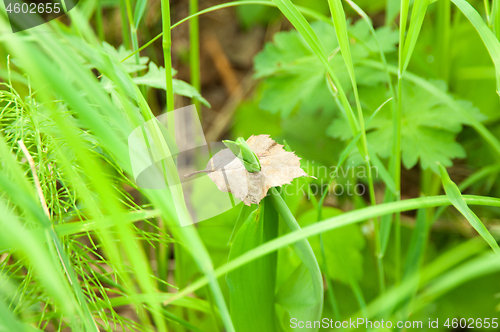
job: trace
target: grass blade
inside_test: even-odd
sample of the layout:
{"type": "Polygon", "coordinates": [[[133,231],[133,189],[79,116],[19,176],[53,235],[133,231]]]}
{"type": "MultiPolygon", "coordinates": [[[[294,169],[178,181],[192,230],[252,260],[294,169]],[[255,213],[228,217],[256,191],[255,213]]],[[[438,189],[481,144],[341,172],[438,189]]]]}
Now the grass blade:
{"type": "Polygon", "coordinates": [[[172,67],[171,48],[172,44],[171,37],[171,31],[170,4],[169,0],[161,0],[162,24],[163,38],[162,43],[164,59],[164,64],[166,79],[166,89],[167,111],[174,111],[174,97],[173,88],[172,67]]]}
{"type": "Polygon", "coordinates": [[[444,166],[439,165],[439,169],[444,189],[451,202],[456,209],[468,220],[471,225],[500,257],[500,248],[498,244],[491,234],[481,221],[476,215],[468,206],[461,193],[458,187],[450,178],[444,166]]]}
{"type": "Polygon", "coordinates": [[[430,0],[415,0],[413,6],[409,29],[408,27],[408,32],[404,40],[404,47],[401,55],[402,57],[401,62],[402,66],[399,68],[401,77],[406,70],[417,41],[423,22],[429,1],[430,0]]]}
{"type": "MultiPolygon", "coordinates": [[[[246,253],[218,268],[214,272],[215,276],[219,277],[237,268],[269,253],[312,236],[347,225],[364,221],[368,219],[398,212],[408,211],[422,208],[444,206],[451,205],[450,199],[446,196],[431,196],[411,199],[372,206],[343,214],[343,215],[326,219],[321,222],[308,226],[270,241],[246,253]]],[[[500,207],[500,199],[496,198],[468,195],[464,195],[463,198],[468,204],[500,207]]],[[[206,285],[208,281],[207,277],[202,277],[192,284],[179,292],[173,298],[165,302],[168,303],[179,297],[186,296],[192,292],[206,285]]]]}
{"type": "MultiPolygon", "coordinates": [[[[197,91],[201,93],[200,66],[200,56],[199,27],[199,17],[197,16],[192,18],[189,22],[189,40],[190,48],[189,52],[190,56],[189,60],[190,62],[190,71],[191,79],[190,83],[197,91]]],[[[189,14],[192,15],[198,13],[198,0],[189,0],[189,14]]],[[[201,118],[201,105],[198,100],[193,98],[192,103],[196,106],[201,118]]]]}
{"type": "Polygon", "coordinates": [[[487,25],[483,20],[479,13],[474,9],[470,3],[464,0],[451,0],[461,11],[467,18],[472,24],[480,36],[484,43],[490,55],[495,66],[496,72],[498,76],[500,73],[500,44],[494,33],[489,29],[487,25]]]}
{"type": "MultiPolygon", "coordinates": [[[[246,0],[244,1],[237,1],[229,2],[210,7],[206,9],[197,12],[188,16],[172,25],[169,29],[173,29],[183,23],[201,15],[221,9],[243,5],[264,5],[273,7],[277,7],[277,5],[270,1],[262,0],[246,0]]],[[[325,16],[317,12],[306,7],[296,6],[296,7],[302,14],[317,20],[326,22],[331,24],[331,20],[325,16]]],[[[160,33],[145,44],[122,60],[123,62],[144,49],[163,36],[163,33],[160,33]]]]}
{"type": "MultiPolygon", "coordinates": [[[[370,201],[372,205],[376,205],[376,202],[371,165],[370,155],[367,142],[365,124],[354,71],[354,65],[352,59],[349,42],[345,15],[341,0],[330,0],[328,1],[340,49],[349,74],[353,89],[358,116],[359,132],[361,132],[361,144],[357,147],[364,160],[367,168],[369,191],[370,201]]],[[[379,287],[382,293],[385,289],[385,278],[383,274],[383,264],[381,252],[381,247],[379,229],[380,227],[378,219],[374,220],[374,228],[376,247],[377,266],[379,279],[379,287]]],[[[353,131],[353,135],[358,132],[353,131]]]]}
{"type": "MultiPolygon", "coordinates": [[[[323,281],[320,269],[312,248],[307,240],[303,239],[294,245],[294,250],[304,264],[296,270],[278,293],[281,304],[287,309],[291,317],[307,321],[316,321],[321,319],[323,308],[323,298],[324,296],[323,281]]],[[[301,229],[283,199],[275,188],[270,188],[270,200],[293,234],[301,229]]],[[[310,331],[316,331],[319,327],[313,327],[310,331]]]]}

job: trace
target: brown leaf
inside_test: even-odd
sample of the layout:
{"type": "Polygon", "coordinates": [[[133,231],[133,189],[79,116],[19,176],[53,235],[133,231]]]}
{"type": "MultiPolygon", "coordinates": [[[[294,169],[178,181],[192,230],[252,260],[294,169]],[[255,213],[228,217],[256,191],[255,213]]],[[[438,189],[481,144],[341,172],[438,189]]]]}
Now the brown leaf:
{"type": "MultiPolygon", "coordinates": [[[[294,178],[308,176],[300,167],[300,159],[292,152],[285,151],[282,145],[278,144],[267,135],[259,135],[257,136],[252,136],[246,141],[248,145],[256,154],[259,159],[261,166],[261,171],[251,173],[247,171],[240,160],[228,149],[224,149],[215,154],[208,163],[206,169],[200,172],[206,172],[211,179],[221,191],[232,193],[237,198],[243,201],[245,205],[258,204],[266,195],[268,190],[272,187],[280,186],[291,183],[294,178]]],[[[185,175],[190,176],[195,173],[185,175]]]]}

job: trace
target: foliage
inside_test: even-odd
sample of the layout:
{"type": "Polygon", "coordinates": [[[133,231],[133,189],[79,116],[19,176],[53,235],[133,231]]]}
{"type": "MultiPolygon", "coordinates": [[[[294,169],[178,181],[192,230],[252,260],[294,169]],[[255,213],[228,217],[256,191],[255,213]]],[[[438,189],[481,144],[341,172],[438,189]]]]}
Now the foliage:
{"type": "MultiPolygon", "coordinates": [[[[326,79],[326,70],[297,31],[293,31],[276,33],[273,43],[266,44],[264,50],[255,57],[255,69],[257,78],[265,78],[260,107],[273,113],[280,112],[283,117],[289,117],[294,110],[311,114],[321,109],[331,113],[336,108],[332,100],[330,89],[326,79]]],[[[353,38],[351,46],[354,62],[357,66],[357,70],[362,74],[358,76],[358,83],[363,86],[372,86],[386,78],[383,74],[367,70],[360,62],[376,54],[378,49],[364,22],[359,21],[349,27],[349,32],[353,38]]],[[[330,58],[330,63],[343,86],[348,87],[348,74],[339,51],[337,40],[331,37],[336,34],[332,25],[322,22],[313,22],[311,26],[321,42],[324,49],[330,58]]],[[[394,52],[397,41],[397,33],[388,28],[379,28],[376,33],[381,43],[383,51],[388,53],[394,52]]]]}
{"type": "MultiPolygon", "coordinates": [[[[317,321],[324,317],[338,321],[361,317],[372,320],[436,320],[497,317],[499,310],[499,178],[500,138],[498,86],[500,57],[498,3],[459,0],[443,1],[301,1],[233,1],[198,11],[197,0],[190,0],[190,13],[196,16],[237,6],[223,21],[243,39],[255,32],[263,47],[253,58],[255,88],[247,95],[243,82],[222,110],[217,109],[226,92],[216,91],[218,83],[201,80],[207,67],[203,29],[217,31],[202,20],[191,21],[189,41],[196,43],[189,53],[190,83],[186,79],[184,32],[171,34],[170,22],[187,11],[177,2],[124,1],[82,1],[62,19],[4,37],[0,44],[0,296],[0,331],[293,331],[290,320],[317,321]],[[295,170],[314,177],[300,177],[281,187],[272,187],[259,205],[236,205],[232,196],[226,196],[230,209],[218,214],[219,204],[208,204],[213,183],[204,180],[189,190],[167,185],[165,189],[147,189],[136,186],[128,143],[129,133],[149,120],[157,130],[155,116],[191,102],[205,106],[198,110],[206,133],[216,129],[216,141],[264,134],[301,158],[301,170],[294,154],[295,170]],[[179,226],[191,222],[193,213],[209,213],[212,217],[194,226],[179,226]],[[233,126],[219,128],[220,120],[233,126]],[[162,43],[152,44],[162,35],[162,43]]],[[[160,162],[164,179],[187,186],[192,179],[180,179],[182,163],[198,159],[196,150],[184,160],[164,135],[145,133],[147,138],[175,155],[160,162]]],[[[0,30],[9,31],[8,17],[2,12],[0,30]]],[[[263,163],[271,148],[255,156],[263,163]]],[[[314,324],[298,330],[318,331],[314,324]]],[[[217,152],[212,144],[208,154],[217,152]]],[[[441,324],[437,331],[449,330],[441,324]]],[[[230,70],[241,70],[240,63],[230,70]]]]}

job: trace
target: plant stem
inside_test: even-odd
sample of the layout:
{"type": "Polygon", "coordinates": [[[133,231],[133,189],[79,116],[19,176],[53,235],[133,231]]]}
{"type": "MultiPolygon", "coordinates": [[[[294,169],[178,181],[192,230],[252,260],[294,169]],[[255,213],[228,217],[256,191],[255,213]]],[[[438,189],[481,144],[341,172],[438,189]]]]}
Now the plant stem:
{"type": "MultiPolygon", "coordinates": [[[[255,4],[273,7],[277,5],[269,1],[251,0],[247,1],[237,1],[229,2],[207,8],[185,18],[177,22],[171,26],[171,30],[172,29],[187,21],[204,14],[215,11],[220,9],[238,6],[243,5],[251,5],[255,4]]],[[[299,11],[303,14],[316,20],[325,22],[330,23],[330,19],[325,16],[307,8],[299,6],[296,6],[299,11]]],[[[163,32],[161,32],[142,46],[135,52],[141,51],[146,48],[163,35],[163,32]]],[[[134,55],[136,53],[132,53],[122,60],[122,62],[134,55]]]]}
{"type": "Polygon", "coordinates": [[[437,16],[436,29],[442,33],[437,34],[436,46],[437,50],[436,54],[437,58],[436,60],[438,77],[439,77],[447,82],[449,78],[450,60],[449,54],[450,56],[451,18],[451,1],[439,1],[437,4],[437,16]]]}
{"type": "Polygon", "coordinates": [[[101,42],[105,40],[104,28],[103,23],[103,17],[102,8],[100,0],[97,0],[96,13],[95,11],[96,22],[96,26],[99,39],[101,42]]]}
{"type": "MultiPolygon", "coordinates": [[[[199,16],[194,16],[189,23],[190,51],[190,62],[191,84],[197,91],[201,93],[200,66],[199,34],[199,16]]],[[[189,14],[192,15],[196,14],[198,11],[198,0],[189,0],[189,14]]],[[[200,101],[193,97],[192,102],[195,106],[198,112],[201,120],[202,111],[201,113],[201,105],[200,101]]]]}
{"type": "MultiPolygon", "coordinates": [[[[398,80],[397,101],[397,105],[393,120],[394,122],[393,131],[394,139],[393,150],[392,167],[394,174],[395,187],[396,191],[395,200],[400,202],[401,196],[401,137],[402,115],[402,92],[403,70],[403,54],[405,38],[406,27],[408,15],[409,4],[409,0],[404,0],[401,2],[400,15],[399,40],[398,55],[398,80]]],[[[396,284],[399,284],[401,280],[401,228],[400,212],[398,210],[395,214],[395,276],[396,284]]]]}
{"type": "Polygon", "coordinates": [[[166,76],[166,95],[167,111],[174,111],[174,99],[172,77],[171,43],[172,45],[171,39],[170,22],[170,5],[169,0],[161,0],[162,24],[163,36],[162,43],[164,58],[164,64],[166,76]]]}
{"type": "Polygon", "coordinates": [[[121,18],[122,38],[122,42],[128,50],[130,47],[130,40],[129,31],[127,28],[128,24],[127,23],[127,16],[126,5],[125,0],[121,0],[120,10],[121,18]]]}
{"type": "MultiPolygon", "coordinates": [[[[310,272],[314,290],[314,294],[318,301],[317,304],[323,307],[323,296],[324,298],[323,280],[319,266],[313,251],[307,239],[304,239],[297,242],[295,246],[295,251],[304,264],[310,272]]],[[[270,200],[276,210],[283,219],[292,232],[292,233],[301,229],[295,218],[281,196],[277,190],[274,187],[269,190],[270,200]]]]}
{"type": "MultiPolygon", "coordinates": [[[[336,32],[343,59],[347,67],[353,89],[358,118],[357,124],[355,119],[350,120],[355,123],[351,125],[351,130],[354,137],[360,132],[361,134],[361,141],[357,147],[364,160],[367,168],[370,201],[371,205],[376,205],[374,185],[370,157],[366,135],[364,117],[359,96],[354,68],[351,55],[347,30],[345,13],[342,4],[339,0],[329,0],[328,2],[336,32]]],[[[374,229],[374,235],[375,239],[377,267],[379,279],[379,287],[381,293],[385,292],[385,282],[383,264],[383,257],[381,248],[381,244],[379,228],[380,227],[378,218],[373,219],[374,229]]],[[[337,88],[341,88],[339,84],[337,88]]]]}

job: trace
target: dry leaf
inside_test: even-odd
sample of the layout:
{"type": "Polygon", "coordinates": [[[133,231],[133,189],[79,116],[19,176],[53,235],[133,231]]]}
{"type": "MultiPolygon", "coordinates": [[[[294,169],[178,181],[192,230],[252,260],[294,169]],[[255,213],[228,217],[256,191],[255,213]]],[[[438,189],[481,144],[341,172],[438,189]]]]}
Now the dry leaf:
{"type": "MultiPolygon", "coordinates": [[[[290,183],[295,178],[304,176],[308,176],[300,167],[300,159],[292,152],[285,151],[282,145],[278,144],[267,135],[261,135],[257,136],[252,136],[246,141],[248,145],[255,153],[259,159],[261,166],[261,171],[251,173],[246,170],[243,164],[228,148],[220,151],[214,155],[207,165],[206,169],[199,172],[205,172],[221,191],[233,193],[237,198],[243,201],[245,205],[257,204],[264,198],[271,187],[279,186],[290,183]]],[[[198,172],[186,175],[186,177],[190,176],[198,172]]]]}

